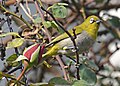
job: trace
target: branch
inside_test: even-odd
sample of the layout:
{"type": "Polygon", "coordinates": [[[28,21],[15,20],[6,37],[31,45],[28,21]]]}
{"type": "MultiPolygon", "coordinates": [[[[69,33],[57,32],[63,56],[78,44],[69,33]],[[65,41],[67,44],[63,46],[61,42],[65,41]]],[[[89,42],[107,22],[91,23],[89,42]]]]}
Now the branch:
{"type": "MultiPolygon", "coordinates": [[[[40,15],[42,20],[42,23],[45,21],[44,18],[41,8],[40,10],[39,7],[37,3],[37,1],[34,1],[36,8],[40,15]]],[[[50,42],[51,40],[51,36],[48,31],[46,27],[44,27],[46,34],[49,40],[50,42]]],[[[39,1],[40,5],[43,5],[40,3],[39,1]]]]}
{"type": "Polygon", "coordinates": [[[20,65],[11,70],[6,73],[9,74],[10,74],[18,70],[18,69],[22,69],[21,63],[20,65]]]}
{"type": "Polygon", "coordinates": [[[62,27],[62,26],[55,18],[51,13],[46,10],[41,6],[41,9],[50,15],[52,18],[61,29],[64,30],[65,33],[69,36],[73,43],[75,50],[76,57],[77,61],[77,79],[80,80],[79,73],[79,66],[78,68],[79,64],[79,56],[77,46],[75,42],[75,40],[73,36],[65,29],[62,27]]]}
{"type": "Polygon", "coordinates": [[[28,4],[28,0],[26,0],[26,7],[29,14],[32,15],[31,12],[31,11],[28,4]]]}
{"type": "Polygon", "coordinates": [[[17,1],[24,12],[32,21],[33,23],[34,21],[34,20],[32,16],[28,13],[24,7],[21,2],[18,1],[20,0],[15,0],[17,1]]]}
{"type": "Polygon", "coordinates": [[[68,78],[69,80],[68,75],[64,67],[65,67],[65,66],[60,57],[58,55],[55,57],[60,65],[64,75],[65,80],[68,80],[68,78]]]}

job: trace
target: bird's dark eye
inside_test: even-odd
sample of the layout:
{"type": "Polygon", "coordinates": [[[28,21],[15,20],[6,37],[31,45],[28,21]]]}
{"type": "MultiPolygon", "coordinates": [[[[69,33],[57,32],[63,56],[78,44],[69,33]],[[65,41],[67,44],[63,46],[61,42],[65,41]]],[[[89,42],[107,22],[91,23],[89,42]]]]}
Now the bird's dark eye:
{"type": "Polygon", "coordinates": [[[90,20],[90,24],[93,24],[91,23],[95,22],[94,18],[91,18],[90,20]]]}

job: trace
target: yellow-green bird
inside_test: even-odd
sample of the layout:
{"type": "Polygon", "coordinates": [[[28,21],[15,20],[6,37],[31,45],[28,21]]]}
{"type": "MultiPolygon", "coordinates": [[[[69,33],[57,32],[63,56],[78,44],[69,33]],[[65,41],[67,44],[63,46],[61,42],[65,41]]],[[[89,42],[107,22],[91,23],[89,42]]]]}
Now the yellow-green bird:
{"type": "MultiPolygon", "coordinates": [[[[76,37],[75,41],[78,48],[78,53],[80,54],[84,52],[89,50],[89,49],[93,44],[95,41],[96,40],[99,27],[101,21],[97,16],[91,15],[93,16],[90,16],[80,25],[74,27],[75,31],[76,37]]],[[[63,54],[68,56],[75,55],[74,52],[75,54],[75,50],[73,44],[73,43],[70,38],[66,33],[64,33],[60,35],[51,41],[47,46],[48,47],[49,47],[47,52],[41,56],[44,57],[42,58],[48,57],[59,54],[63,54]]],[[[74,35],[73,30],[71,29],[67,31],[72,35],[73,37],[74,35]]]]}

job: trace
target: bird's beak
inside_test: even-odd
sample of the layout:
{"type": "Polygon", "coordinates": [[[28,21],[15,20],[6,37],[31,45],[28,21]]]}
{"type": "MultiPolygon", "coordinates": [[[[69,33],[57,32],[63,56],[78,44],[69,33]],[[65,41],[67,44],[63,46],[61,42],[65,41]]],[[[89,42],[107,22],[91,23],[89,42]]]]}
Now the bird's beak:
{"type": "Polygon", "coordinates": [[[99,24],[101,24],[99,23],[103,20],[97,20],[96,23],[99,24]]]}

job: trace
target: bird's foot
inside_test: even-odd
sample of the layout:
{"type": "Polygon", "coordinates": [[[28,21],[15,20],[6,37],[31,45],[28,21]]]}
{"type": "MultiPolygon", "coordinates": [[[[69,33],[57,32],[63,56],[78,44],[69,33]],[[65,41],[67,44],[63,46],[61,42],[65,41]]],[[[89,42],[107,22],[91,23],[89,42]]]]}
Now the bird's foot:
{"type": "Polygon", "coordinates": [[[75,67],[78,68],[79,68],[81,64],[75,64],[75,67]]]}

